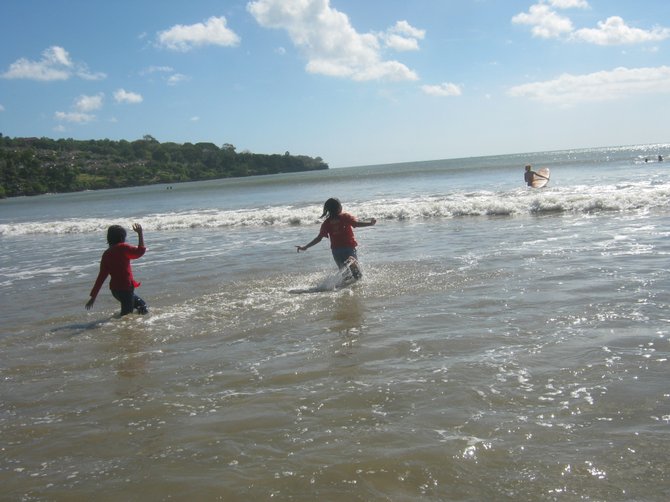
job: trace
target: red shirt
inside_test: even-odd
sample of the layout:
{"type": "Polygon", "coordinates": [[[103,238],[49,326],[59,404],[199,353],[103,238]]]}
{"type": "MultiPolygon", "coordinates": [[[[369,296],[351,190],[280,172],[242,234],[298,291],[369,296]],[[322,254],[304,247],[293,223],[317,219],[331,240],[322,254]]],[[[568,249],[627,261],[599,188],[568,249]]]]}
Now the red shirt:
{"type": "Polygon", "coordinates": [[[132,271],[130,264],[130,260],[139,258],[145,254],[146,248],[142,246],[133,246],[124,242],[110,247],[103,253],[100,264],[100,270],[94,285],[91,291],[90,296],[95,299],[108,274],[111,276],[110,283],[110,289],[114,290],[129,291],[140,285],[140,283],[134,281],[132,271]]]}
{"type": "Polygon", "coordinates": [[[358,245],[354,237],[352,226],[353,227],[359,226],[355,217],[347,213],[340,213],[337,217],[326,219],[322,224],[320,229],[319,236],[329,238],[331,242],[331,249],[342,248],[354,248],[358,245]]]}

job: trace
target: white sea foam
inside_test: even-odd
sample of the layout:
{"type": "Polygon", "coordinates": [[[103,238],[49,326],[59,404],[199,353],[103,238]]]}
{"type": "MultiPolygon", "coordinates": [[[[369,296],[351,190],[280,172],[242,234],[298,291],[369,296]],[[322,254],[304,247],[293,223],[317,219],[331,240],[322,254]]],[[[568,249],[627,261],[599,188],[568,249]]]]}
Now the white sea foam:
{"type": "MultiPolygon", "coordinates": [[[[421,196],[371,200],[347,205],[345,209],[361,219],[374,217],[379,220],[412,221],[443,218],[487,216],[510,216],[534,214],[561,213],[587,214],[608,211],[630,212],[666,207],[670,201],[670,184],[656,183],[630,183],[625,185],[560,187],[537,191],[523,189],[495,192],[487,191],[465,192],[455,192],[444,195],[421,196]]],[[[152,214],[142,218],[143,226],[154,231],[165,231],[198,228],[206,229],[275,226],[318,225],[321,207],[316,205],[298,207],[283,205],[232,210],[218,209],[190,210],[152,214]]],[[[96,218],[71,218],[58,221],[40,221],[0,224],[0,236],[9,236],[35,234],[75,234],[97,232],[109,225],[119,222],[112,219],[96,218]]]]}

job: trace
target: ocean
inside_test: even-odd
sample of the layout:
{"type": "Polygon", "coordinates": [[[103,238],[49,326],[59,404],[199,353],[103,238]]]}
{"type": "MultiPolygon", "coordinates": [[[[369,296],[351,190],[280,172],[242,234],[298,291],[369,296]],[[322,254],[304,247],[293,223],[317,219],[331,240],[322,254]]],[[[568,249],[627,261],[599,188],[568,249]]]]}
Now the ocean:
{"type": "Polygon", "coordinates": [[[2,500],[97,501],[200,500],[363,501],[423,501],[556,500],[663,501],[670,498],[670,272],[670,143],[546,152],[333,169],[321,171],[0,200],[0,483],[2,500]],[[150,314],[117,317],[118,306],[105,283],[91,312],[83,308],[96,275],[108,225],[123,224],[133,245],[132,222],[143,224],[148,252],[132,266],[150,314]],[[323,201],[338,196],[345,210],[360,219],[377,218],[376,226],[355,229],[364,278],[349,288],[328,290],[336,269],[326,240],[302,254],[295,251],[317,235],[323,201]],[[551,168],[551,181],[545,189],[529,189],[523,182],[524,164],[551,168]],[[291,291],[321,286],[325,292],[298,294],[291,291]]]}

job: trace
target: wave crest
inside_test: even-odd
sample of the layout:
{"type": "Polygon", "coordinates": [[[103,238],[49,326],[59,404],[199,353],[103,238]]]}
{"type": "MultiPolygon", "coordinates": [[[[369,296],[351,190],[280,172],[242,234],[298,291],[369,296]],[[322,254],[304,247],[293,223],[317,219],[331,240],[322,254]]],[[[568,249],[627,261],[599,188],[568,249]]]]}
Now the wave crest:
{"type": "MultiPolygon", "coordinates": [[[[625,212],[667,207],[670,202],[670,187],[665,184],[652,183],[601,187],[577,186],[536,190],[519,189],[503,192],[478,191],[474,192],[461,192],[439,195],[374,200],[348,204],[344,209],[362,219],[374,217],[380,220],[408,221],[445,218],[567,213],[584,214],[613,211],[625,212]]],[[[166,231],[197,228],[210,229],[231,227],[294,226],[319,224],[321,207],[316,205],[299,207],[289,206],[260,207],[240,210],[210,209],[152,214],[139,218],[145,227],[154,231],[166,231]]],[[[0,224],[0,236],[35,234],[72,234],[98,232],[107,226],[126,221],[98,218],[79,218],[54,221],[42,221],[0,224]]]]}

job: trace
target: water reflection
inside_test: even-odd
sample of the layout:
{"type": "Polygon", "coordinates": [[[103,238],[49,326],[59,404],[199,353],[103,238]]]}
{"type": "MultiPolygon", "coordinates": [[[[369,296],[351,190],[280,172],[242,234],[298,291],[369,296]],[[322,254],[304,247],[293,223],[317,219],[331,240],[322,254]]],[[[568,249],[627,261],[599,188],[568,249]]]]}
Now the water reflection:
{"type": "Polygon", "coordinates": [[[359,295],[355,293],[342,295],[338,298],[333,310],[331,331],[338,333],[340,336],[340,345],[336,352],[339,355],[350,355],[362,334],[364,327],[364,306],[359,295]]]}
{"type": "Polygon", "coordinates": [[[146,375],[147,373],[149,361],[151,357],[150,342],[142,333],[135,333],[129,332],[120,335],[118,341],[114,346],[117,350],[115,369],[118,376],[124,378],[133,378],[146,375]]]}

